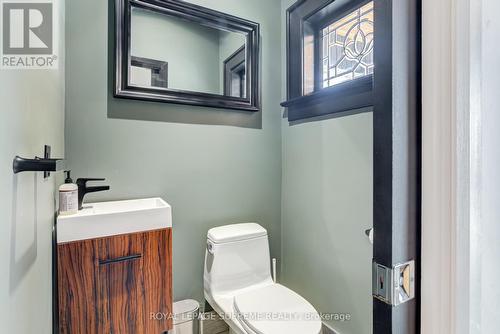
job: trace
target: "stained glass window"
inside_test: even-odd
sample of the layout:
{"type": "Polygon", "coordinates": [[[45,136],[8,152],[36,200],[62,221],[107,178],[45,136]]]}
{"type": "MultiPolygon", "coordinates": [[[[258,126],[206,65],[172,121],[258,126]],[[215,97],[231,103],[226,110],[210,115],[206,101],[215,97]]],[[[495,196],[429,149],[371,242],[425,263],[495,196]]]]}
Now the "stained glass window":
{"type": "Polygon", "coordinates": [[[322,88],[329,87],[347,81],[372,74],[374,69],[373,54],[373,45],[374,41],[373,34],[373,1],[365,5],[323,28],[321,32],[322,42],[322,55],[321,59],[322,79],[322,88]]]}

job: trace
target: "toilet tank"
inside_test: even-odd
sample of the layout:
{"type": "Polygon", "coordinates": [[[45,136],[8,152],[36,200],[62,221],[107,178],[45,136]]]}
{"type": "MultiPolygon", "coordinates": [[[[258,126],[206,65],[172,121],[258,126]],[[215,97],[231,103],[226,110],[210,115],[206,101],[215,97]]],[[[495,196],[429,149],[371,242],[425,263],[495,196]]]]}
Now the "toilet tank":
{"type": "Polygon", "coordinates": [[[205,254],[204,285],[205,292],[212,295],[224,293],[258,284],[271,282],[270,257],[267,231],[260,225],[253,223],[245,223],[222,226],[210,229],[207,234],[207,248],[205,254]]]}

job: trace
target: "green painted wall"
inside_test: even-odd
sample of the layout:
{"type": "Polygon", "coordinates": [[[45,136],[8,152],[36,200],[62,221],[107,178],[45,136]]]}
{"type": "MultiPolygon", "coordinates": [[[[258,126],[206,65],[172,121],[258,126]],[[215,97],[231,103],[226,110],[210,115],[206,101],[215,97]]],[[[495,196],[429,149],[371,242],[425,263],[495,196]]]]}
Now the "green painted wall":
{"type": "MultiPolygon", "coordinates": [[[[372,114],[368,112],[354,115],[299,124],[290,126],[285,118],[282,123],[283,166],[282,197],[282,282],[301,294],[323,313],[346,313],[351,315],[351,321],[326,321],[330,326],[341,334],[371,334],[372,321],[371,272],[372,246],[363,232],[372,226],[372,152],[372,114]]],[[[282,41],[286,40],[284,11],[295,1],[282,0],[282,41]]],[[[285,60],[285,43],[282,42],[283,58],[285,60]]]]}
{"type": "Polygon", "coordinates": [[[291,126],[284,124],[283,131],[282,268],[283,283],[301,294],[322,313],[347,313],[351,315],[351,321],[328,321],[331,326],[343,334],[371,333],[372,323],[371,272],[372,246],[363,232],[372,226],[372,113],[363,113],[351,116],[291,126]]]}
{"type": "Polygon", "coordinates": [[[1,103],[0,120],[0,264],[0,333],[17,333],[21,334],[52,333],[52,230],[56,205],[55,196],[60,173],[53,173],[49,179],[43,179],[43,174],[26,172],[14,175],[12,169],[12,159],[17,155],[24,157],[43,156],[43,144],[51,145],[53,157],[64,157],[64,2],[58,1],[58,11],[53,12],[59,24],[55,25],[62,39],[54,42],[59,45],[59,68],[50,70],[0,70],[0,99],[1,103]]]}
{"type": "Polygon", "coordinates": [[[247,113],[178,105],[115,99],[110,95],[108,83],[108,3],[101,0],[67,1],[66,135],[67,156],[75,177],[106,177],[112,191],[88,196],[91,201],[160,196],[172,204],[174,231],[174,295],[176,299],[191,297],[202,300],[203,260],[207,230],[214,226],[237,222],[256,221],[266,227],[270,234],[272,256],[280,258],[281,244],[281,149],[280,96],[281,78],[280,19],[280,1],[258,0],[198,0],[193,2],[261,23],[262,41],[262,113],[247,113]]]}
{"type": "Polygon", "coordinates": [[[108,78],[108,12],[106,2],[96,0],[71,2],[67,4],[67,40],[66,143],[69,161],[75,176],[104,176],[112,187],[110,192],[88,196],[90,200],[105,200],[154,196],[162,196],[173,206],[174,228],[174,294],[176,299],[192,297],[202,300],[202,274],[206,232],[210,227],[241,221],[258,221],[270,231],[272,255],[281,259],[282,282],[303,295],[322,313],[349,313],[352,319],[347,322],[329,321],[330,325],[343,334],[371,333],[371,247],[363,231],[372,226],[372,120],[370,113],[289,126],[279,105],[284,95],[284,11],[292,1],[197,0],[196,3],[262,23],[262,78],[263,112],[251,114],[177,105],[115,99],[111,96],[108,78]]]}

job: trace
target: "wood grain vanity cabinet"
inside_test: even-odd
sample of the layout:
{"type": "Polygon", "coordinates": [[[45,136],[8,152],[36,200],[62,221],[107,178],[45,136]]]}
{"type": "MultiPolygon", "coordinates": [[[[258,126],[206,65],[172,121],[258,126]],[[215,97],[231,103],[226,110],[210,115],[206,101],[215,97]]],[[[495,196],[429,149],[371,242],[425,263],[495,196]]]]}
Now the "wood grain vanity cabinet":
{"type": "Polygon", "coordinates": [[[172,321],[170,315],[172,311],[172,237],[171,228],[63,243],[57,245],[58,259],[59,328],[61,334],[157,334],[166,332],[172,328],[172,321]]]}

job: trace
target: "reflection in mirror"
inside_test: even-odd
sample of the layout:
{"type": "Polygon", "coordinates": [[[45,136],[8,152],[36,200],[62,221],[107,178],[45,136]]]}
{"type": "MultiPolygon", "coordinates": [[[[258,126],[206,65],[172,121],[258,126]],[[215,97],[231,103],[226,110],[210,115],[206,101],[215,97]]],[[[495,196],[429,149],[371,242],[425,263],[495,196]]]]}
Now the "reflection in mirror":
{"type": "Polygon", "coordinates": [[[130,77],[130,82],[132,85],[146,87],[159,87],[168,88],[168,63],[152,59],[131,56],[130,77]]]}
{"type": "Polygon", "coordinates": [[[246,49],[244,44],[235,52],[224,61],[224,95],[235,97],[239,97],[243,98],[246,97],[246,77],[245,54],[246,49]]]}
{"type": "Polygon", "coordinates": [[[195,92],[245,98],[247,89],[246,78],[246,34],[222,30],[203,25],[199,23],[137,7],[132,7],[131,15],[130,44],[131,59],[128,71],[129,77],[129,84],[132,86],[195,92]]]}

